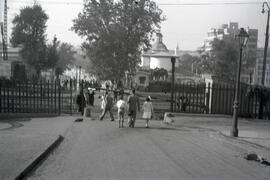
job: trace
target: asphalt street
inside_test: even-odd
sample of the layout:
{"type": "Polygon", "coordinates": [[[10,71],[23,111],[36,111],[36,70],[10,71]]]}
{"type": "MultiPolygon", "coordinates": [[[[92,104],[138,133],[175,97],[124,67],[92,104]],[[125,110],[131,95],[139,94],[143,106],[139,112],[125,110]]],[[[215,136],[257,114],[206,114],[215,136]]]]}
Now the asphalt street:
{"type": "Polygon", "coordinates": [[[118,122],[110,122],[107,118],[103,121],[88,119],[82,122],[74,123],[70,129],[66,134],[65,139],[58,149],[43,163],[29,179],[34,180],[65,180],[120,179],[126,180],[133,179],[138,179],[142,180],[147,179],[178,179],[239,179],[243,180],[260,179],[270,179],[270,168],[255,162],[248,161],[243,158],[243,154],[253,149],[248,144],[242,143],[236,143],[227,138],[219,137],[214,134],[183,126],[178,128],[164,125],[159,121],[152,121],[149,129],[145,128],[142,120],[137,121],[135,128],[118,128],[118,122]]]}

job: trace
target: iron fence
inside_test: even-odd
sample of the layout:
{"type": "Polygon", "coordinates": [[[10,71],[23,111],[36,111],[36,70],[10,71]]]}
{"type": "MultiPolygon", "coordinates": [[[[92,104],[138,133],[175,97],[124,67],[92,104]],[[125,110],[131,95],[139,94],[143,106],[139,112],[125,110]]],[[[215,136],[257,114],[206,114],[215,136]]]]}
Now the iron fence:
{"type": "MultiPolygon", "coordinates": [[[[223,114],[232,115],[233,111],[233,105],[235,90],[235,86],[227,84],[204,84],[175,84],[175,92],[173,102],[174,102],[173,111],[176,112],[198,113],[213,114],[223,114]]],[[[239,102],[239,116],[246,117],[258,118],[259,114],[259,108],[261,97],[264,99],[263,106],[263,112],[264,118],[270,118],[270,89],[251,85],[241,84],[239,102]]]]}

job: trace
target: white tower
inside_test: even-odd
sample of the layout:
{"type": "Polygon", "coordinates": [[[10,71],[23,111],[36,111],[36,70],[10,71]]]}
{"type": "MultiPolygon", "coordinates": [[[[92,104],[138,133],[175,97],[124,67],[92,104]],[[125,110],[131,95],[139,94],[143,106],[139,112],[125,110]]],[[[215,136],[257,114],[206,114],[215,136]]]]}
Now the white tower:
{"type": "Polygon", "coordinates": [[[180,51],[178,43],[177,44],[177,45],[175,49],[175,55],[178,56],[180,55],[180,51]]]}

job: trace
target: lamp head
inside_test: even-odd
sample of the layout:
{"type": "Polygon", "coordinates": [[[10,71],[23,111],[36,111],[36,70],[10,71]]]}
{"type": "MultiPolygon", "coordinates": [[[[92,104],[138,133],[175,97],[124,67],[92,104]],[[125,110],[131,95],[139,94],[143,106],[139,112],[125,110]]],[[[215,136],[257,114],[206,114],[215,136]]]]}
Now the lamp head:
{"type": "Polygon", "coordinates": [[[268,10],[269,13],[270,9],[268,2],[267,4],[267,2],[263,2],[262,7],[262,11],[260,12],[265,13],[266,9],[265,11],[265,6],[267,6],[268,10]]]}
{"type": "Polygon", "coordinates": [[[237,37],[239,41],[239,45],[242,47],[245,47],[247,44],[249,37],[248,33],[246,32],[244,28],[240,28],[240,32],[239,33],[236,37],[237,37]]]}
{"type": "Polygon", "coordinates": [[[264,6],[262,6],[262,7],[262,11],[261,11],[263,15],[265,12],[264,6]]]}

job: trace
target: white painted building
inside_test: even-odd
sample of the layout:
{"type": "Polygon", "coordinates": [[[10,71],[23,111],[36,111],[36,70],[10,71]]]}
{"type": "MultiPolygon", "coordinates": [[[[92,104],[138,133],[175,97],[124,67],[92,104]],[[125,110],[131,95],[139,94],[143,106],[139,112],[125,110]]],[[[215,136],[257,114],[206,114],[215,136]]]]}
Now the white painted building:
{"type": "Polygon", "coordinates": [[[179,64],[178,60],[179,58],[179,47],[177,46],[175,51],[169,51],[166,46],[163,42],[163,38],[161,33],[157,33],[157,37],[155,42],[152,46],[151,50],[148,51],[143,53],[142,56],[141,67],[144,69],[148,69],[163,68],[167,70],[167,71],[171,71],[172,69],[172,67],[171,58],[174,57],[177,59],[175,63],[176,68],[179,64]]]}

